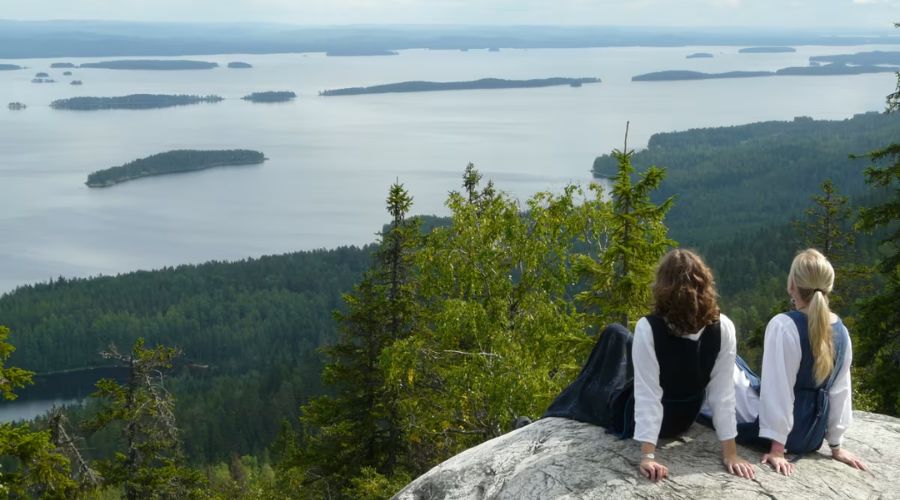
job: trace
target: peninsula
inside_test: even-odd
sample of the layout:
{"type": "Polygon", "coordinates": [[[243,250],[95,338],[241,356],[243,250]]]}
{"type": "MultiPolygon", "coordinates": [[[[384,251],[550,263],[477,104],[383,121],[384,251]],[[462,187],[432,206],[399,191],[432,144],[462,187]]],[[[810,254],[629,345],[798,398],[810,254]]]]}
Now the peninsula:
{"type": "Polygon", "coordinates": [[[885,66],[863,65],[848,65],[841,63],[833,63],[824,65],[814,65],[802,67],[793,67],[783,68],[776,71],[776,75],[791,76],[819,76],[842,75],[853,75],[873,73],[890,73],[897,72],[900,68],[885,66]]]}
{"type": "Polygon", "coordinates": [[[135,94],[123,96],[113,97],[77,97],[55,100],[49,105],[54,109],[81,110],[128,109],[144,109],[161,108],[202,103],[215,103],[223,100],[221,96],[211,95],[204,96],[190,95],[135,94]]]}
{"type": "Polygon", "coordinates": [[[369,94],[415,92],[458,90],[491,89],[530,88],[566,85],[576,87],[586,83],[600,83],[600,78],[568,78],[556,77],[554,78],[523,80],[511,80],[488,78],[471,81],[455,82],[445,82],[411,81],[365,87],[355,87],[321,91],[319,95],[324,96],[337,96],[369,94]]]}
{"type": "Polygon", "coordinates": [[[878,65],[887,64],[900,65],[900,51],[871,51],[869,52],[862,52],[851,54],[813,56],[809,58],[810,62],[825,63],[839,63],[859,65],[878,65]]]}
{"type": "Polygon", "coordinates": [[[710,58],[714,57],[713,54],[706,52],[696,52],[698,53],[693,53],[686,56],[687,59],[700,58],[710,58]]]}
{"type": "Polygon", "coordinates": [[[0,71],[4,71],[17,70],[23,69],[22,67],[17,65],[11,64],[0,64],[0,71]]]}
{"type": "Polygon", "coordinates": [[[188,70],[211,69],[219,66],[214,62],[187,60],[112,60],[93,63],[84,63],[79,66],[81,68],[95,68],[125,70],[188,70]]]}
{"type": "Polygon", "coordinates": [[[235,69],[245,69],[252,68],[251,64],[244,62],[236,61],[234,62],[229,62],[227,65],[228,68],[235,69]]]}
{"type": "Polygon", "coordinates": [[[202,170],[222,166],[246,165],[262,163],[266,159],[263,153],[258,151],[237,149],[238,150],[174,150],[156,154],[118,166],[94,172],[88,175],[86,185],[93,188],[110,186],[124,182],[144,177],[202,170]]]}
{"type": "Polygon", "coordinates": [[[51,68],[75,68],[76,66],[75,64],[67,62],[55,62],[50,65],[51,68]]]}
{"type": "Polygon", "coordinates": [[[796,52],[796,49],[792,47],[776,46],[763,46],[759,47],[753,47],[743,48],[738,51],[740,53],[789,53],[796,52]]]}
{"type": "Polygon", "coordinates": [[[266,91],[264,92],[255,92],[245,96],[241,99],[253,102],[284,102],[296,98],[296,94],[291,91],[266,91]]]}

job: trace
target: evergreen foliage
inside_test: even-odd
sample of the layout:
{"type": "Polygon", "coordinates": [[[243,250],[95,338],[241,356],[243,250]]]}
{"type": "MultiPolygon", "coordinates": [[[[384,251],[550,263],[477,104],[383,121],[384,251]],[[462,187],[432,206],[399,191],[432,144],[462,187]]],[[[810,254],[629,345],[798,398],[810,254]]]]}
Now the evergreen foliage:
{"type": "Polygon", "coordinates": [[[611,224],[607,236],[607,243],[597,260],[586,258],[579,259],[579,270],[589,281],[590,289],[578,295],[580,300],[598,309],[599,326],[615,322],[628,326],[650,310],[652,299],[651,286],[657,261],[675,242],[668,238],[664,220],[673,203],[673,196],[656,205],[649,196],[659,188],[665,176],[664,170],[652,166],[640,175],[636,183],[631,180],[634,170],[631,161],[634,152],[627,149],[627,143],[623,150],[614,150],[612,156],[618,161],[618,171],[615,177],[612,192],[611,224]]]}
{"type": "Polygon", "coordinates": [[[164,346],[145,348],[143,339],[137,339],[130,354],[122,355],[113,345],[103,356],[123,364],[129,369],[128,382],[123,385],[112,379],[104,379],[98,382],[95,397],[105,401],[106,407],[86,424],[89,429],[97,430],[116,424],[115,428],[120,430],[123,450],[116,453],[113,459],[101,462],[99,467],[106,485],[122,486],[127,500],[201,498],[202,479],[197,472],[185,467],[174,412],[174,400],[164,385],[164,373],[171,368],[173,358],[179,354],[176,349],[164,346]]]}
{"type": "Polygon", "coordinates": [[[416,307],[411,280],[412,257],[418,249],[419,230],[417,221],[406,219],[413,201],[401,184],[396,183],[391,187],[387,202],[387,209],[393,219],[388,230],[383,233],[372,266],[352,292],[344,296],[348,312],[335,314],[335,318],[340,326],[340,338],[337,343],[324,349],[328,362],[323,373],[323,380],[334,389],[335,394],[316,398],[303,407],[302,420],[307,429],[305,449],[299,455],[298,460],[306,470],[307,489],[329,498],[337,496],[356,497],[345,491],[350,485],[350,481],[368,467],[369,473],[389,475],[394,472],[404,448],[395,394],[388,389],[380,362],[381,352],[394,342],[410,335],[416,318],[416,307]]]}

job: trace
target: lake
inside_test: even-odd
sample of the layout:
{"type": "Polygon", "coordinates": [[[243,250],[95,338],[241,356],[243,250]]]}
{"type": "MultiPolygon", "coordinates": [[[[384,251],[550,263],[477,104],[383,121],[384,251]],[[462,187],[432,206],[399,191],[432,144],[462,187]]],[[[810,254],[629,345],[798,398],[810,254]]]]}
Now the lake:
{"type": "Polygon", "coordinates": [[[572,183],[589,183],[593,158],[622,145],[626,120],[631,122],[629,147],[642,147],[655,132],[808,116],[835,120],[884,107],[884,95],[894,88],[894,74],[818,77],[782,77],[674,82],[630,82],[632,75],[674,68],[713,72],[805,66],[809,56],[875,50],[896,50],[896,46],[803,47],[793,54],[737,54],[738,47],[625,48],[439,51],[411,50],[389,57],[327,57],[322,54],[220,55],[185,58],[219,62],[220,69],[191,71],[126,71],[74,68],[71,78],[48,66],[53,62],[92,62],[103,58],[65,58],[5,61],[29,67],[25,70],[0,72],[0,201],[0,293],[57,276],[85,276],[370,242],[388,217],[383,207],[389,185],[399,178],[415,198],[413,213],[447,214],[443,204],[448,191],[459,187],[465,164],[472,162],[501,189],[520,197],[572,183]],[[262,151],[270,159],[263,164],[148,178],[104,189],[89,189],[83,184],[88,173],[159,152],[180,148],[213,149],[244,148],[262,151]],[[522,79],[551,77],[601,77],[604,83],[570,87],[319,97],[319,90],[416,80],[453,81],[490,77],[522,79]],[[51,100],[81,95],[114,96],[132,93],[217,94],[227,98],[224,102],[164,109],[79,112],[49,109],[51,100]],[[290,103],[256,104],[238,99],[252,91],[293,90],[300,96],[290,103]],[[37,71],[46,71],[59,83],[35,84],[29,82],[37,71]],[[228,61],[249,61],[254,69],[225,69],[228,61]],[[7,111],[4,105],[12,100],[27,103],[27,110],[7,111]],[[698,50],[715,54],[712,59],[684,59],[698,50]],[[83,86],[69,86],[69,79],[82,79],[83,86]]]}

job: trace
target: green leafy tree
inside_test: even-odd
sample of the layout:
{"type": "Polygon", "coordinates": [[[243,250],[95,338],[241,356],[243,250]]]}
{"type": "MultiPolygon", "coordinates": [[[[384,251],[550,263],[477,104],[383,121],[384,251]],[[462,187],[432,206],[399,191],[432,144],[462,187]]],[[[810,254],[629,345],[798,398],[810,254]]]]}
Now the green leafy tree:
{"type": "Polygon", "coordinates": [[[325,497],[352,496],[346,491],[351,481],[366,466],[371,474],[391,475],[400,464],[404,446],[395,393],[387,388],[379,359],[383,349],[395,341],[409,336],[417,318],[411,278],[414,255],[418,247],[419,236],[418,221],[406,218],[413,201],[400,183],[391,186],[387,201],[387,209],[392,218],[389,228],[383,234],[372,266],[352,292],[343,296],[348,312],[335,315],[340,327],[340,340],[324,350],[329,361],[323,373],[324,380],[335,389],[335,395],[316,398],[303,407],[302,421],[307,429],[305,448],[299,453],[299,461],[305,468],[307,488],[311,493],[325,497]]]}
{"type": "Polygon", "coordinates": [[[185,467],[174,414],[174,399],[165,388],[163,373],[171,368],[172,359],[180,353],[175,348],[160,346],[145,349],[143,338],[138,338],[130,354],[121,354],[114,345],[100,355],[125,366],[129,369],[128,382],[123,385],[112,379],[104,379],[97,382],[97,390],[93,396],[107,402],[105,408],[86,424],[88,428],[96,430],[114,425],[120,428],[124,451],[116,453],[113,459],[101,463],[99,467],[107,485],[122,486],[126,499],[170,499],[195,498],[201,495],[202,480],[198,473],[185,467]]]}
{"type": "Polygon", "coordinates": [[[515,199],[495,189],[491,182],[482,185],[480,173],[470,164],[463,178],[463,192],[451,192],[446,203],[451,212],[451,224],[433,229],[417,256],[417,296],[422,309],[414,334],[395,342],[382,356],[389,371],[388,381],[399,396],[410,463],[415,474],[464,449],[508,431],[515,416],[523,415],[539,416],[565,383],[576,373],[591,341],[584,335],[585,317],[574,308],[569,289],[578,280],[572,266],[573,249],[579,240],[595,239],[606,230],[606,205],[600,198],[600,188],[595,186],[596,197],[578,204],[579,188],[567,187],[562,194],[539,193],[528,200],[525,211],[515,199]]]}
{"type": "Polygon", "coordinates": [[[598,259],[582,258],[578,262],[580,271],[590,284],[590,289],[579,294],[579,299],[595,311],[599,325],[617,321],[626,326],[648,312],[652,299],[650,286],[658,260],[675,242],[668,238],[664,220],[673,203],[672,196],[658,205],[652,202],[649,195],[659,188],[665,176],[665,171],[654,166],[639,175],[636,183],[632,178],[635,170],[630,161],[635,151],[627,149],[627,133],[626,129],[626,144],[622,150],[614,150],[611,155],[618,161],[618,170],[613,182],[611,220],[607,240],[603,246],[598,259]]]}
{"type": "MultiPolygon", "coordinates": [[[[64,499],[71,498],[78,493],[76,482],[71,478],[69,462],[65,456],[58,452],[51,440],[51,431],[34,431],[28,425],[22,424],[2,423],[0,427],[0,461],[6,464],[11,464],[12,468],[5,471],[0,464],[0,498],[31,498],[64,499]]],[[[0,325],[0,394],[4,399],[11,400],[16,398],[14,389],[23,387],[31,383],[33,373],[16,367],[5,366],[7,360],[15,349],[7,340],[10,333],[8,328],[0,325]]]]}

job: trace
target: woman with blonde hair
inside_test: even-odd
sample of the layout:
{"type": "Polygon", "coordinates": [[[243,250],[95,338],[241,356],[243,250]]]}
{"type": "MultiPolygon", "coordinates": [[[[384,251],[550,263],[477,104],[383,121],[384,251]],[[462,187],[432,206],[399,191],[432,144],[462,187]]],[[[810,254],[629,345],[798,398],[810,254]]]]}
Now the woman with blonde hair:
{"type": "Polygon", "coordinates": [[[668,477],[668,469],[656,459],[656,445],[659,438],[672,438],[684,433],[695,422],[705,398],[711,402],[712,417],[718,437],[722,444],[723,464],[728,472],[741,477],[754,478],[753,466],[736,454],[736,429],[733,373],[736,345],[734,324],[719,311],[712,273],[699,256],[688,250],[677,249],[669,252],[659,262],[653,287],[654,311],[637,322],[633,338],[624,326],[615,323],[605,329],[576,380],[563,391],[550,406],[543,417],[565,417],[602,426],[624,438],[631,437],[641,443],[640,472],[648,479],[657,481],[668,477]]]}
{"type": "Polygon", "coordinates": [[[834,269],[825,256],[815,249],[808,249],[799,253],[793,260],[787,281],[787,290],[795,309],[772,318],[766,327],[761,381],[738,357],[735,374],[739,442],[770,441],[770,451],[764,454],[762,462],[769,464],[777,471],[790,476],[795,466],[785,458],[785,452],[800,455],[818,450],[825,439],[831,448],[832,458],[864,471],[866,467],[859,458],[842,447],[842,438],[852,419],[850,367],[852,359],[852,348],[849,334],[839,317],[830,310],[828,298],[834,283],[834,269]]]}

